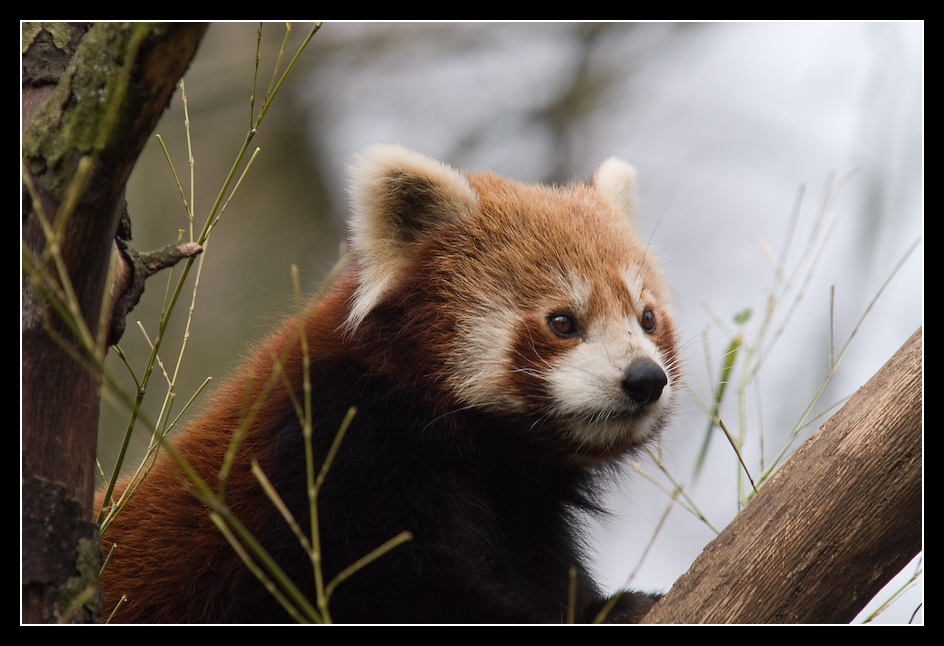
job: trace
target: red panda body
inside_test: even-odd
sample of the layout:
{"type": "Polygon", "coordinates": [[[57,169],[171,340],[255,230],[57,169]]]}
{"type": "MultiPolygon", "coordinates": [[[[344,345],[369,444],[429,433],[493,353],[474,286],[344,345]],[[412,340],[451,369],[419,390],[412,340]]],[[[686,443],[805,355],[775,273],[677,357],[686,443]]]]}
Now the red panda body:
{"type": "MultiPolygon", "coordinates": [[[[618,160],[605,161],[589,184],[564,189],[522,185],[486,173],[464,174],[402,147],[371,147],[354,170],[350,263],[321,299],[256,349],[236,375],[220,388],[205,413],[174,441],[177,449],[214,488],[231,438],[273,374],[275,359],[283,356],[282,373],[252,421],[226,483],[226,503],[308,598],[314,600],[313,568],[296,537],[262,491],[249,467],[257,460],[303,529],[309,527],[305,451],[295,401],[302,401],[303,366],[299,325],[303,325],[310,365],[316,472],[350,406],[358,408],[317,499],[325,582],[403,530],[413,537],[349,577],[334,589],[327,608],[336,622],[561,622],[568,616],[571,567],[576,569],[575,619],[590,622],[606,601],[587,572],[577,513],[596,508],[595,490],[605,466],[653,437],[665,423],[679,379],[674,329],[667,290],[633,228],[634,170],[618,160]]],[[[119,546],[101,581],[110,609],[121,595],[128,596],[113,621],[266,623],[290,621],[290,616],[249,572],[182,481],[176,464],[164,455],[105,533],[105,543],[119,546]]],[[[607,618],[616,621],[637,621],[658,597],[627,591],[607,618]]]]}

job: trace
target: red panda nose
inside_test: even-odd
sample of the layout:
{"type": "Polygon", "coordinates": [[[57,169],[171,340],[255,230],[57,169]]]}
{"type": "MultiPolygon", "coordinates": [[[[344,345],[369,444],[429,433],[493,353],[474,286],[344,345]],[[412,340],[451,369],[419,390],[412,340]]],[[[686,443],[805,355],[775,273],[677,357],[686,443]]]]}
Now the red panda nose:
{"type": "Polygon", "coordinates": [[[622,381],[622,388],[629,398],[639,405],[649,404],[659,399],[663,390],[667,383],[667,378],[660,366],[650,359],[644,359],[635,362],[627,370],[622,381]]]}

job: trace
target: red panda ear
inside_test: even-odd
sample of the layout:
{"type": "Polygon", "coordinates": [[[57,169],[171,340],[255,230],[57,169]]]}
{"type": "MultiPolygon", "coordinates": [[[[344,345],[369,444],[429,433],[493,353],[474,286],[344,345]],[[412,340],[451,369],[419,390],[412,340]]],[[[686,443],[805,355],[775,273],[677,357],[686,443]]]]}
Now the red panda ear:
{"type": "Polygon", "coordinates": [[[419,153],[394,145],[374,145],[367,148],[353,167],[351,189],[353,212],[350,224],[351,247],[361,266],[360,283],[349,319],[350,326],[356,326],[380,300],[413,257],[419,245],[444,227],[461,221],[477,208],[478,198],[463,174],[444,164],[419,153]]]}
{"type": "Polygon", "coordinates": [[[636,171],[634,167],[615,157],[612,157],[603,162],[594,174],[592,181],[594,188],[606,198],[610,203],[621,211],[631,220],[635,220],[637,199],[636,194],[636,171]]]}

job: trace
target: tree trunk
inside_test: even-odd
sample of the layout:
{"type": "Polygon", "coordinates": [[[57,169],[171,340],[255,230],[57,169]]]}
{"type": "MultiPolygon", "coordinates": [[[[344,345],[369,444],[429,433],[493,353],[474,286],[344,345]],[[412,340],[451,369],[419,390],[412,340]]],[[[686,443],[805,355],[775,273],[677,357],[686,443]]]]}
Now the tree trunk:
{"type": "MultiPolygon", "coordinates": [[[[22,615],[23,622],[56,622],[86,589],[96,590],[98,563],[93,552],[101,547],[92,519],[101,363],[106,346],[118,336],[125,317],[102,306],[120,302],[131,282],[123,242],[128,237],[123,188],[139,155],[195,52],[207,25],[196,23],[164,24],[103,23],[99,24],[23,23],[23,114],[22,281],[22,493],[23,498],[22,615]],[[112,255],[119,261],[112,283],[108,283],[112,255]]],[[[95,619],[95,591],[75,620],[95,619]]]]}
{"type": "Polygon", "coordinates": [[[873,378],[792,457],[723,532],[703,552],[691,567],[644,619],[644,623],[848,623],[922,548],[922,332],[920,328],[873,378]]]}

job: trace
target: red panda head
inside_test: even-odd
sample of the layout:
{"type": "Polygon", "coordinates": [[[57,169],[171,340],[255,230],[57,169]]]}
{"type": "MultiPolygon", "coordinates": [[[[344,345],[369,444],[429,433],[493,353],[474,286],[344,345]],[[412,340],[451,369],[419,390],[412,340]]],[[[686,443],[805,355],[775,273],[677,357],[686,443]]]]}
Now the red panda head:
{"type": "Polygon", "coordinates": [[[635,212],[635,169],[615,157],[599,166],[590,184],[563,188],[521,184],[487,173],[461,173],[426,156],[394,146],[375,146],[368,149],[354,170],[351,244],[358,268],[358,281],[347,320],[348,333],[353,335],[369,318],[385,308],[408,312],[386,333],[394,345],[401,334],[416,339],[426,358],[415,360],[425,389],[445,403],[445,411],[471,409],[522,419],[528,432],[548,436],[579,462],[595,462],[614,457],[649,439],[664,423],[680,380],[669,295],[646,245],[637,238],[632,222],[635,212]]]}

